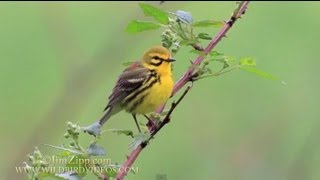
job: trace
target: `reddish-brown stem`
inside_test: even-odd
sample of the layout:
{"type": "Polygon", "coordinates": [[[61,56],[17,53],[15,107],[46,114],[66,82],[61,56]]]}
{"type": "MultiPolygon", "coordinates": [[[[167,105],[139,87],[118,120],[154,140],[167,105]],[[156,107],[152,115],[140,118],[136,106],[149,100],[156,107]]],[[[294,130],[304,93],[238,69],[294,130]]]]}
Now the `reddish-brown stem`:
{"type": "MultiPolygon", "coordinates": [[[[224,25],[217,35],[210,42],[204,50],[204,54],[206,55],[219,43],[222,38],[226,36],[226,34],[237,20],[244,14],[246,10],[249,3],[249,1],[242,1],[235,10],[230,18],[224,25]]],[[[204,59],[206,57],[202,55],[200,56],[199,56],[194,60],[192,64],[193,64],[182,76],[176,83],[173,90],[173,96],[183,87],[189,82],[192,77],[195,70],[193,65],[200,65],[204,59]]],[[[135,149],[131,152],[127,159],[125,163],[123,164],[122,169],[129,169],[137,158],[143,149],[148,143],[150,139],[147,141],[142,143],[135,149]]],[[[127,175],[127,171],[119,171],[116,177],[117,180],[121,180],[127,175]]],[[[159,107],[156,112],[161,113],[164,108],[164,104],[163,106],[159,107]]],[[[155,134],[159,132],[159,129],[155,129],[155,133],[151,134],[154,136],[155,134]]],[[[162,128],[166,123],[159,127],[162,128]]],[[[167,115],[166,118],[170,118],[167,115]]],[[[185,96],[183,96],[180,100],[184,97],[185,96]]]]}

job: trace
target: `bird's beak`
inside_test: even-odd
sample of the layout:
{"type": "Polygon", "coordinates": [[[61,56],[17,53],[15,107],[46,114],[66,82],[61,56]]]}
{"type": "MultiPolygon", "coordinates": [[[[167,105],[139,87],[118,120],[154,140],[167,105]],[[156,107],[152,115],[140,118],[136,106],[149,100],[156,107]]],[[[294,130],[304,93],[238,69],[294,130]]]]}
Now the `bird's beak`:
{"type": "Polygon", "coordinates": [[[169,62],[173,62],[177,60],[173,58],[172,58],[170,58],[166,61],[169,62]]]}

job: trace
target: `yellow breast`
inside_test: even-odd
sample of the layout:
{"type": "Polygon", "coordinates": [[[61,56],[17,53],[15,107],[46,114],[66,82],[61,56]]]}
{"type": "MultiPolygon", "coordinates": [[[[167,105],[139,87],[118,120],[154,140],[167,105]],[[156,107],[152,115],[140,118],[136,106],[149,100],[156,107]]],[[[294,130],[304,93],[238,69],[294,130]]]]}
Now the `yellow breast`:
{"type": "Polygon", "coordinates": [[[144,98],[143,102],[138,106],[136,108],[132,113],[140,114],[144,114],[149,113],[155,111],[158,107],[166,102],[170,97],[171,96],[174,84],[171,74],[160,76],[160,81],[154,84],[149,90],[148,94],[144,98]]]}

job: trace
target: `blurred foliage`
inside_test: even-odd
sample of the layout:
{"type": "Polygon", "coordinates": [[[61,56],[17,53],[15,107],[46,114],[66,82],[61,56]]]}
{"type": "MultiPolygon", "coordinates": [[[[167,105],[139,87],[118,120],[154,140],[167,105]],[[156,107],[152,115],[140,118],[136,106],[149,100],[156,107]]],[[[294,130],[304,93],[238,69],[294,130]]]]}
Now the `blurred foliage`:
{"type": "MultiPolygon", "coordinates": [[[[244,18],[239,21],[216,50],[238,57],[245,57],[249,55],[255,58],[259,67],[286,81],[287,85],[283,86],[275,81],[265,81],[238,71],[217,78],[200,81],[176,111],[170,125],[165,128],[134,165],[140,168],[138,173],[128,175],[128,179],[153,179],[158,175],[165,174],[170,179],[320,179],[319,147],[317,138],[319,134],[320,100],[318,94],[320,86],[316,73],[319,63],[319,53],[316,38],[320,28],[317,22],[320,4],[316,2],[252,2],[244,18]]],[[[122,68],[122,63],[138,59],[144,49],[160,42],[159,31],[150,31],[142,35],[116,35],[124,30],[130,20],[143,17],[135,2],[83,2],[79,3],[67,2],[28,2],[1,2],[0,7],[0,83],[0,109],[2,146],[0,156],[2,160],[0,171],[3,179],[22,179],[26,174],[17,173],[15,167],[23,165],[21,160],[37,145],[42,152],[52,150],[40,144],[51,142],[58,144],[64,131],[66,121],[77,121],[81,124],[89,124],[101,116],[109,91],[122,68]]],[[[234,7],[232,2],[165,2],[160,6],[173,12],[178,8],[191,12],[196,19],[207,19],[209,14],[214,19],[227,19],[234,7]]],[[[124,136],[119,136],[115,133],[104,133],[106,141],[99,144],[107,149],[114,162],[123,162],[130,140],[124,136]]],[[[190,65],[189,61],[196,57],[188,54],[190,48],[176,54],[179,61],[174,66],[175,80],[190,65]]],[[[122,113],[108,122],[108,128],[118,128],[129,129],[134,126],[130,115],[122,113]]],[[[90,142],[87,136],[79,141],[90,142]]],[[[217,31],[213,29],[210,37],[217,31]]]]}

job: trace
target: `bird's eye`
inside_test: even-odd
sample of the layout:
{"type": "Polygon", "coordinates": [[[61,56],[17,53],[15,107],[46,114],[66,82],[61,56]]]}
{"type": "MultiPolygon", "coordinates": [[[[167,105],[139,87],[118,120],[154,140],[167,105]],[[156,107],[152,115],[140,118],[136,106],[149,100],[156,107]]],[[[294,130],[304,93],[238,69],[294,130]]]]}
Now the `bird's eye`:
{"type": "Polygon", "coordinates": [[[158,60],[164,61],[163,60],[163,58],[161,58],[158,56],[153,56],[153,59],[158,60]]]}
{"type": "Polygon", "coordinates": [[[152,58],[150,62],[151,65],[155,66],[159,66],[163,63],[164,59],[158,56],[152,56],[152,58]]]}

